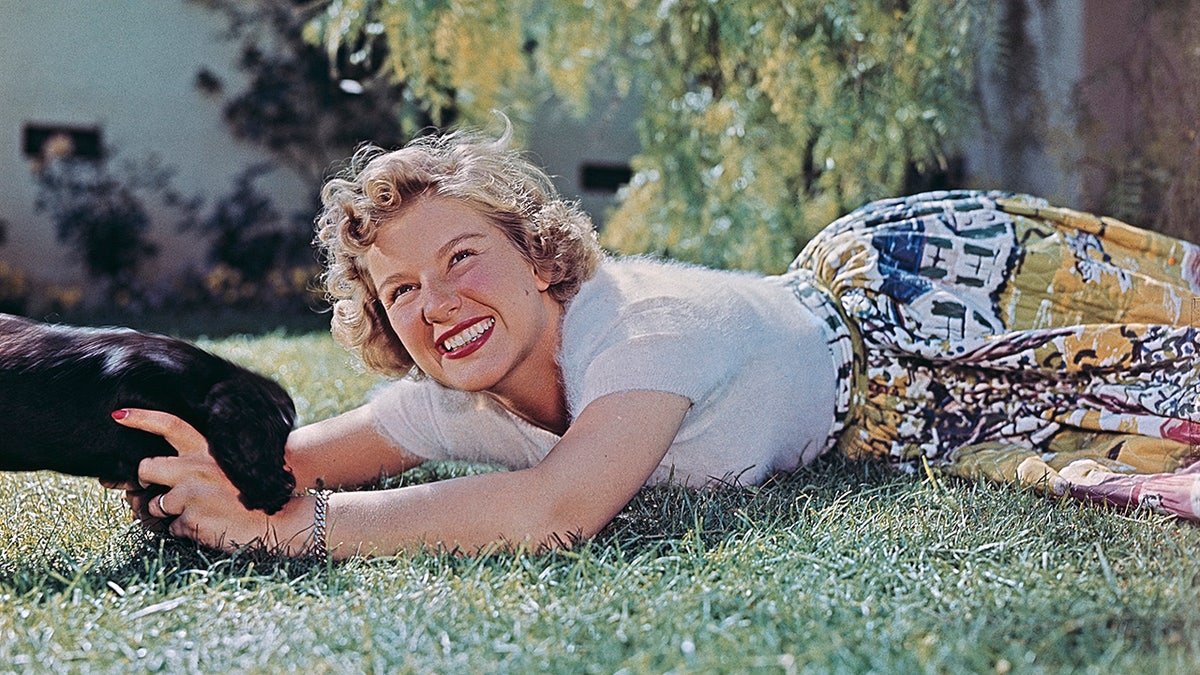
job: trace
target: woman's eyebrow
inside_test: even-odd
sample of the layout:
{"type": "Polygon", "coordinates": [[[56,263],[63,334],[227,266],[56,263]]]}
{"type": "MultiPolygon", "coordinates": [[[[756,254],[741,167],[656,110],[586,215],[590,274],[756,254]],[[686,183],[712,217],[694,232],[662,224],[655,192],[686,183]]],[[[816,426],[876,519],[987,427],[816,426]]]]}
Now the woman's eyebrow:
{"type": "Polygon", "coordinates": [[[400,273],[393,273],[376,284],[375,295],[381,299],[391,294],[391,290],[398,287],[402,283],[403,275],[400,273]]]}
{"type": "Polygon", "coordinates": [[[436,254],[437,258],[441,258],[445,257],[449,254],[463,242],[471,239],[480,238],[485,238],[486,234],[475,232],[473,233],[465,233],[455,237],[444,244],[438,249],[436,254]]]}

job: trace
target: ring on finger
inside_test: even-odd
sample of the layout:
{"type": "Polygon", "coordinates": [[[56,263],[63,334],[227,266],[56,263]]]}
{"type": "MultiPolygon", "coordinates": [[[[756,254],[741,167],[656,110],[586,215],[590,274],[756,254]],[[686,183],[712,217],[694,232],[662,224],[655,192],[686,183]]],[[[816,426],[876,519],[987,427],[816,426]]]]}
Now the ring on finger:
{"type": "Polygon", "coordinates": [[[164,518],[170,515],[167,511],[165,507],[164,502],[165,493],[161,493],[157,498],[157,505],[164,518]]]}

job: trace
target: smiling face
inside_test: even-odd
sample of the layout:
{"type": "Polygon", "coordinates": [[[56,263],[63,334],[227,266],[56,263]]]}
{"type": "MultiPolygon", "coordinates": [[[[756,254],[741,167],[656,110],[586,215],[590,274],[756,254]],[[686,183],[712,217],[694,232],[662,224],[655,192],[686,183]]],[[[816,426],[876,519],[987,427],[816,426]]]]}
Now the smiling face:
{"type": "Polygon", "coordinates": [[[547,292],[549,285],[530,262],[526,261],[497,226],[466,204],[451,199],[426,196],[383,224],[378,237],[365,256],[366,267],[393,330],[420,370],[445,386],[468,391],[487,391],[509,400],[526,398],[532,391],[557,389],[558,372],[556,363],[561,306],[547,292]]]}

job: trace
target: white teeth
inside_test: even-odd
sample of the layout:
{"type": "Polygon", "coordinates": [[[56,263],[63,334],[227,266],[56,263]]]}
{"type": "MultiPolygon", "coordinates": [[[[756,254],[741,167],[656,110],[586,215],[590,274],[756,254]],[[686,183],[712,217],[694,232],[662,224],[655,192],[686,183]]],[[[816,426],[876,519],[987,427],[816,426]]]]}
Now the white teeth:
{"type": "Polygon", "coordinates": [[[454,351],[476,340],[484,333],[493,326],[495,322],[494,318],[490,318],[475,324],[466,330],[444,341],[442,345],[444,350],[448,352],[454,351]]]}

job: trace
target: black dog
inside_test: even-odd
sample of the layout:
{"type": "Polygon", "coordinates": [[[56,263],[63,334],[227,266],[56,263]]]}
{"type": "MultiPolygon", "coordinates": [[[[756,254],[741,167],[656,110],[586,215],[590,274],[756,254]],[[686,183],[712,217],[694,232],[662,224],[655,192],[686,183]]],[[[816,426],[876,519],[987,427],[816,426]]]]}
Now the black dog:
{"type": "Polygon", "coordinates": [[[244,506],[274,514],[289,499],[296,481],[284,461],[284,444],[296,418],[292,400],[278,384],[182,341],[125,329],[89,329],[42,324],[0,313],[0,471],[50,470],[118,482],[136,482],[138,464],[145,457],[178,454],[162,437],[117,425],[110,413],[121,408],[141,408],[165,411],[180,417],[205,435],[217,464],[240,491],[244,506]]]}

